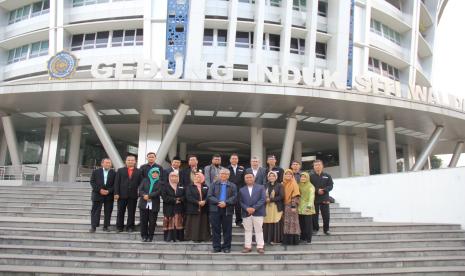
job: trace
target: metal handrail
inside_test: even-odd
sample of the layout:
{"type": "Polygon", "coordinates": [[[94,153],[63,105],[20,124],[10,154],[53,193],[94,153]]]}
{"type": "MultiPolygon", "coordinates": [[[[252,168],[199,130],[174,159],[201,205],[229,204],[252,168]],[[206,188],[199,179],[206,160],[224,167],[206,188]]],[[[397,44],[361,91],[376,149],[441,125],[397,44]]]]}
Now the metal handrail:
{"type": "Polygon", "coordinates": [[[22,166],[0,166],[0,180],[31,180],[35,181],[38,180],[39,173],[37,167],[25,165],[20,165],[22,166]]]}

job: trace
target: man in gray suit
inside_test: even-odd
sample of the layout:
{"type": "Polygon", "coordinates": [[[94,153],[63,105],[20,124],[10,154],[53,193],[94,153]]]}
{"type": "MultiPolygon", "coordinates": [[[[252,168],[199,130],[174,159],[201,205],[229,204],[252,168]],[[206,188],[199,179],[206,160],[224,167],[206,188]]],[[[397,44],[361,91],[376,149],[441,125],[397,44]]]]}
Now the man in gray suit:
{"type": "Polygon", "coordinates": [[[210,187],[212,186],[210,185],[219,179],[219,171],[224,168],[221,165],[221,156],[218,154],[216,154],[212,156],[211,165],[209,165],[204,168],[205,176],[205,182],[209,188],[210,187]]]}
{"type": "Polygon", "coordinates": [[[266,169],[262,167],[260,167],[260,161],[257,156],[253,156],[250,161],[251,167],[246,169],[246,173],[252,173],[254,176],[255,180],[255,184],[266,185],[267,182],[266,169]]]}

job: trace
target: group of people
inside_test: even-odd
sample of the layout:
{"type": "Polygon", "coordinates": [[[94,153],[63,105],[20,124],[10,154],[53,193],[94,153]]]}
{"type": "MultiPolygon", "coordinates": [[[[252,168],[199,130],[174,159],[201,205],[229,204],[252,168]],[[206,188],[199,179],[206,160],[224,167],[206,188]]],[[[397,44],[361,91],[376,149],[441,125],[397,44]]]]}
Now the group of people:
{"type": "Polygon", "coordinates": [[[329,227],[330,215],[330,200],[329,193],[333,187],[332,177],[323,171],[323,161],[314,160],[312,173],[301,171],[301,162],[293,161],[289,169],[284,169],[276,165],[277,161],[274,155],[268,155],[266,167],[260,167],[260,160],[256,157],[252,157],[248,168],[239,165],[239,155],[231,154],[228,167],[221,166],[221,155],[213,155],[211,163],[202,170],[198,166],[198,158],[194,155],[188,156],[188,167],[181,170],[181,159],[174,157],[169,168],[164,169],[156,163],[156,154],[151,152],[147,154],[147,163],[137,169],[135,156],[130,155],[126,157],[124,167],[113,171],[111,159],[103,159],[100,168],[93,171],[90,182],[92,189],[91,232],[94,233],[99,226],[102,207],[104,208],[104,218],[103,231],[109,231],[110,221],[114,201],[117,201],[117,213],[116,232],[126,231],[133,232],[135,228],[135,214],[138,206],[140,215],[140,234],[143,242],[152,242],[161,202],[162,203],[164,241],[184,241],[205,242],[212,241],[212,253],[223,252],[228,254],[231,250],[233,219],[234,215],[236,225],[244,229],[244,253],[252,252],[252,237],[255,233],[257,253],[264,253],[265,244],[272,245],[276,244],[295,245],[301,242],[311,243],[313,234],[319,231],[318,219],[320,211],[323,219],[323,230],[326,235],[330,235],[329,227]],[[126,226],[123,222],[127,211],[126,226]]]}

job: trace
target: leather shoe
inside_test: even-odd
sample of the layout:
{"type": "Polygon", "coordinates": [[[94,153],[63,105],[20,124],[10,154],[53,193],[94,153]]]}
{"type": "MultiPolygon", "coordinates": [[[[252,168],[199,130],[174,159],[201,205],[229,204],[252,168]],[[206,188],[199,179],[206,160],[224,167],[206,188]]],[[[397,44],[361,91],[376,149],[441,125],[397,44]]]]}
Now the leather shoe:
{"type": "Polygon", "coordinates": [[[243,248],[242,253],[249,253],[253,250],[250,248],[244,247],[244,250],[243,248]]]}
{"type": "Polygon", "coordinates": [[[103,230],[105,232],[110,232],[109,228],[108,227],[104,227],[103,230]]]}
{"type": "Polygon", "coordinates": [[[326,235],[331,235],[330,231],[327,231],[323,233],[326,235]]]}
{"type": "Polygon", "coordinates": [[[222,251],[219,249],[214,249],[210,252],[213,253],[219,253],[222,251]]]}
{"type": "Polygon", "coordinates": [[[230,249],[224,249],[223,252],[226,253],[230,253],[231,252],[230,249]]]}
{"type": "Polygon", "coordinates": [[[259,254],[264,254],[265,252],[266,251],[262,248],[258,248],[257,251],[259,254]]]}
{"type": "Polygon", "coordinates": [[[91,233],[95,233],[96,232],[96,228],[95,227],[91,227],[93,228],[89,229],[90,234],[91,233]]]}
{"type": "Polygon", "coordinates": [[[119,233],[123,232],[123,229],[117,229],[116,232],[119,233]]]}

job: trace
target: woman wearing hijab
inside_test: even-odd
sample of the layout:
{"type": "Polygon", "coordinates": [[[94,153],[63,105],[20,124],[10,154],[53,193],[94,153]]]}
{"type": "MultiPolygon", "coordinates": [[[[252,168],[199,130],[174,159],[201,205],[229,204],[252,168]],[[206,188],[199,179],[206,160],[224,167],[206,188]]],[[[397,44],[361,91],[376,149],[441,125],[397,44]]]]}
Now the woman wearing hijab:
{"type": "Polygon", "coordinates": [[[298,209],[300,198],[300,194],[299,187],[295,180],[293,171],[289,169],[285,169],[283,180],[284,194],[284,215],[283,244],[290,245],[295,245],[299,244],[300,236],[300,229],[299,222],[298,209]]]}
{"type": "Polygon", "coordinates": [[[178,171],[174,171],[169,174],[168,179],[168,183],[165,183],[162,188],[163,210],[163,216],[164,214],[163,222],[164,240],[168,242],[177,240],[182,241],[184,240],[183,213],[184,191],[184,187],[179,184],[179,176],[178,171]]]}
{"type": "Polygon", "coordinates": [[[314,198],[315,200],[315,188],[310,181],[309,173],[305,172],[301,174],[299,186],[300,196],[300,203],[298,207],[299,221],[300,228],[301,232],[300,240],[311,243],[312,239],[312,233],[313,229],[312,224],[312,218],[315,213],[314,198]]]}
{"type": "Polygon", "coordinates": [[[211,235],[208,214],[208,206],[207,201],[208,187],[205,183],[205,177],[200,171],[194,174],[194,180],[192,184],[187,185],[186,190],[186,213],[185,236],[185,240],[191,240],[195,242],[208,241],[211,239],[211,235]]]}
{"type": "Polygon", "coordinates": [[[160,207],[160,200],[161,188],[162,184],[159,179],[160,171],[158,167],[154,167],[148,171],[148,178],[144,178],[139,187],[139,195],[140,225],[141,237],[143,242],[149,242],[153,241],[153,239],[156,223],[157,218],[160,207]]]}
{"type": "Polygon", "coordinates": [[[282,242],[283,230],[283,208],[284,210],[283,200],[284,192],[282,184],[277,181],[278,177],[278,173],[275,171],[270,171],[267,176],[268,181],[266,185],[266,199],[265,214],[263,226],[265,243],[272,245],[277,244],[282,242]]]}

